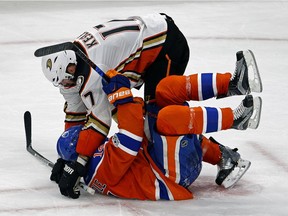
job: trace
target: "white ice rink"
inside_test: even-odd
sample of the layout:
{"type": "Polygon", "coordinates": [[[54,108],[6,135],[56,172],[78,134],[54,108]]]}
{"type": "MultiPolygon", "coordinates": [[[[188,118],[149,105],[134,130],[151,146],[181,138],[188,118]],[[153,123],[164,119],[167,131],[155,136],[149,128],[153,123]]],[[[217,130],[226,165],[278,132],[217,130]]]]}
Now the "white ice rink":
{"type": "MultiPolygon", "coordinates": [[[[288,1],[246,1],[233,1],[218,1],[154,2],[152,7],[152,2],[71,2],[0,2],[0,146],[1,150],[0,161],[0,215],[38,215],[52,216],[61,215],[74,216],[95,215],[103,216],[110,215],[135,216],[210,215],[251,215],[255,216],[288,215],[288,134],[287,130],[288,110],[288,1]],[[49,159],[55,161],[57,157],[55,147],[58,136],[62,133],[64,114],[62,110],[64,101],[56,88],[46,80],[41,71],[40,60],[32,55],[37,48],[69,40],[73,40],[88,28],[114,18],[125,18],[132,15],[146,14],[153,12],[164,12],[173,17],[176,23],[188,39],[191,51],[191,56],[186,74],[201,72],[219,72],[234,71],[235,61],[235,54],[238,50],[251,49],[255,54],[265,90],[261,94],[263,101],[263,109],[261,123],[257,130],[238,131],[234,130],[211,134],[222,143],[231,147],[238,147],[243,158],[251,160],[252,164],[250,169],[239,183],[233,189],[225,190],[215,184],[216,167],[205,165],[199,178],[190,188],[196,197],[192,200],[182,201],[146,201],[124,200],[98,195],[92,196],[84,191],[79,199],[74,200],[61,196],[56,185],[49,180],[51,170],[26,152],[23,119],[24,112],[29,109],[32,114],[32,141],[35,148],[49,159]]],[[[218,100],[213,99],[200,103],[193,101],[192,105],[225,106],[236,107],[244,97],[237,97],[218,100]]],[[[140,96],[143,92],[134,92],[140,96]]],[[[116,130],[113,125],[112,133],[116,130]]]]}

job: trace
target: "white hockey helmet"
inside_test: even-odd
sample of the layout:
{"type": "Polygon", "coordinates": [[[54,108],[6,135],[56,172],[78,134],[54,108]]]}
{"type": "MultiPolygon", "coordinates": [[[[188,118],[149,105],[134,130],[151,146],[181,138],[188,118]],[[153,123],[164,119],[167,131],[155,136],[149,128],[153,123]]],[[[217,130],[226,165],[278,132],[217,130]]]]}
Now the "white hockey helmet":
{"type": "Polygon", "coordinates": [[[67,67],[70,63],[75,64],[77,64],[75,52],[71,50],[66,50],[64,51],[58,52],[50,55],[44,56],[42,58],[42,70],[45,76],[49,81],[53,83],[54,86],[59,86],[59,83],[64,79],[73,79],[74,75],[66,72],[67,67]]]}

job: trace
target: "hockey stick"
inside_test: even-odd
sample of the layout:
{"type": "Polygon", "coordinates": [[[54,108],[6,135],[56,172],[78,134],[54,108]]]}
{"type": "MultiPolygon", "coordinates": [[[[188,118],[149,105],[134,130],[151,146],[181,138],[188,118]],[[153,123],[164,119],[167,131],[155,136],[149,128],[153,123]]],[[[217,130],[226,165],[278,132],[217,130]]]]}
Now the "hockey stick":
{"type": "Polygon", "coordinates": [[[85,53],[77,46],[76,47],[75,43],[69,42],[63,42],[65,43],[58,44],[40,48],[38,49],[34,52],[34,56],[39,57],[40,57],[58,52],[66,50],[73,50],[76,54],[78,56],[87,64],[91,67],[107,82],[109,82],[110,78],[91,60],[87,57],[85,53]]]}
{"type": "MultiPolygon", "coordinates": [[[[27,110],[24,114],[24,121],[26,140],[26,150],[37,159],[42,162],[46,165],[52,168],[54,167],[54,163],[42,155],[32,147],[32,128],[31,113],[28,111],[27,110]]],[[[89,193],[93,195],[95,192],[96,191],[89,187],[83,182],[81,180],[79,183],[80,187],[89,193]]]]}
{"type": "Polygon", "coordinates": [[[31,154],[48,166],[52,168],[53,168],[54,164],[51,161],[47,159],[35,150],[33,149],[32,144],[32,133],[31,129],[32,129],[31,117],[31,113],[28,111],[27,110],[24,114],[24,124],[25,128],[26,142],[26,150],[31,154]]]}

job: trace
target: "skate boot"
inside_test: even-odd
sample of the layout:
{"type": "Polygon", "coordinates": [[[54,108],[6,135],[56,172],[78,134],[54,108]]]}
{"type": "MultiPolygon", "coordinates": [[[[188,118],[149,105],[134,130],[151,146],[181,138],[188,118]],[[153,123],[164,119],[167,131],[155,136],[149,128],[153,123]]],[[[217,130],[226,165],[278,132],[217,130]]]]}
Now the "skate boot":
{"type": "Polygon", "coordinates": [[[218,172],[216,178],[215,182],[219,185],[221,185],[225,187],[226,188],[230,188],[236,184],[250,167],[251,163],[250,161],[242,159],[237,151],[238,150],[237,148],[233,149],[231,149],[228,147],[219,144],[220,150],[222,154],[220,162],[217,165],[218,172]]]}
{"type": "Polygon", "coordinates": [[[225,187],[225,188],[229,188],[233,186],[237,183],[250,167],[251,163],[250,161],[242,159],[239,153],[237,148],[232,149],[223,145],[218,142],[212,137],[208,138],[213,142],[219,145],[219,146],[221,153],[221,157],[220,161],[217,165],[218,170],[215,182],[219,185],[221,185],[225,187]]]}
{"type": "Polygon", "coordinates": [[[239,130],[245,130],[248,128],[256,129],[259,125],[260,121],[262,104],[262,99],[259,97],[255,97],[254,100],[252,95],[247,95],[242,101],[240,105],[235,109],[233,111],[234,121],[232,127],[233,128],[239,130]]]}
{"type": "Polygon", "coordinates": [[[237,59],[235,71],[231,79],[229,84],[227,96],[238,95],[243,95],[248,94],[252,91],[253,92],[262,92],[262,84],[260,76],[254,55],[253,55],[252,51],[248,50],[244,51],[238,51],[236,54],[236,59],[237,59]]]}

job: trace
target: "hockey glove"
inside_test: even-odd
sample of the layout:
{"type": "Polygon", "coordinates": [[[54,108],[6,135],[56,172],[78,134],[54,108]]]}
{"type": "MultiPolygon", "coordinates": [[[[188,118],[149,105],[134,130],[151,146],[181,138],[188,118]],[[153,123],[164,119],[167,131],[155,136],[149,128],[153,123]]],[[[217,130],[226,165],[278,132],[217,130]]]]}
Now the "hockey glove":
{"type": "Polygon", "coordinates": [[[80,190],[79,185],[80,178],[84,176],[86,172],[86,170],[85,166],[80,163],[76,161],[72,161],[74,162],[69,162],[65,164],[63,171],[63,173],[61,177],[58,186],[59,184],[60,191],[62,195],[75,199],[79,198],[80,194],[80,190]]]}
{"type": "Polygon", "coordinates": [[[115,71],[111,70],[107,72],[107,76],[111,77],[109,83],[102,82],[103,86],[103,91],[107,94],[109,102],[115,106],[115,108],[118,104],[122,104],[126,103],[134,101],[133,100],[133,96],[130,87],[130,82],[128,78],[123,75],[119,74],[115,71]]]}
{"type": "Polygon", "coordinates": [[[65,165],[65,161],[61,158],[59,158],[56,163],[55,163],[51,172],[50,179],[51,181],[55,181],[58,184],[61,177],[63,173],[63,169],[65,165]]]}

